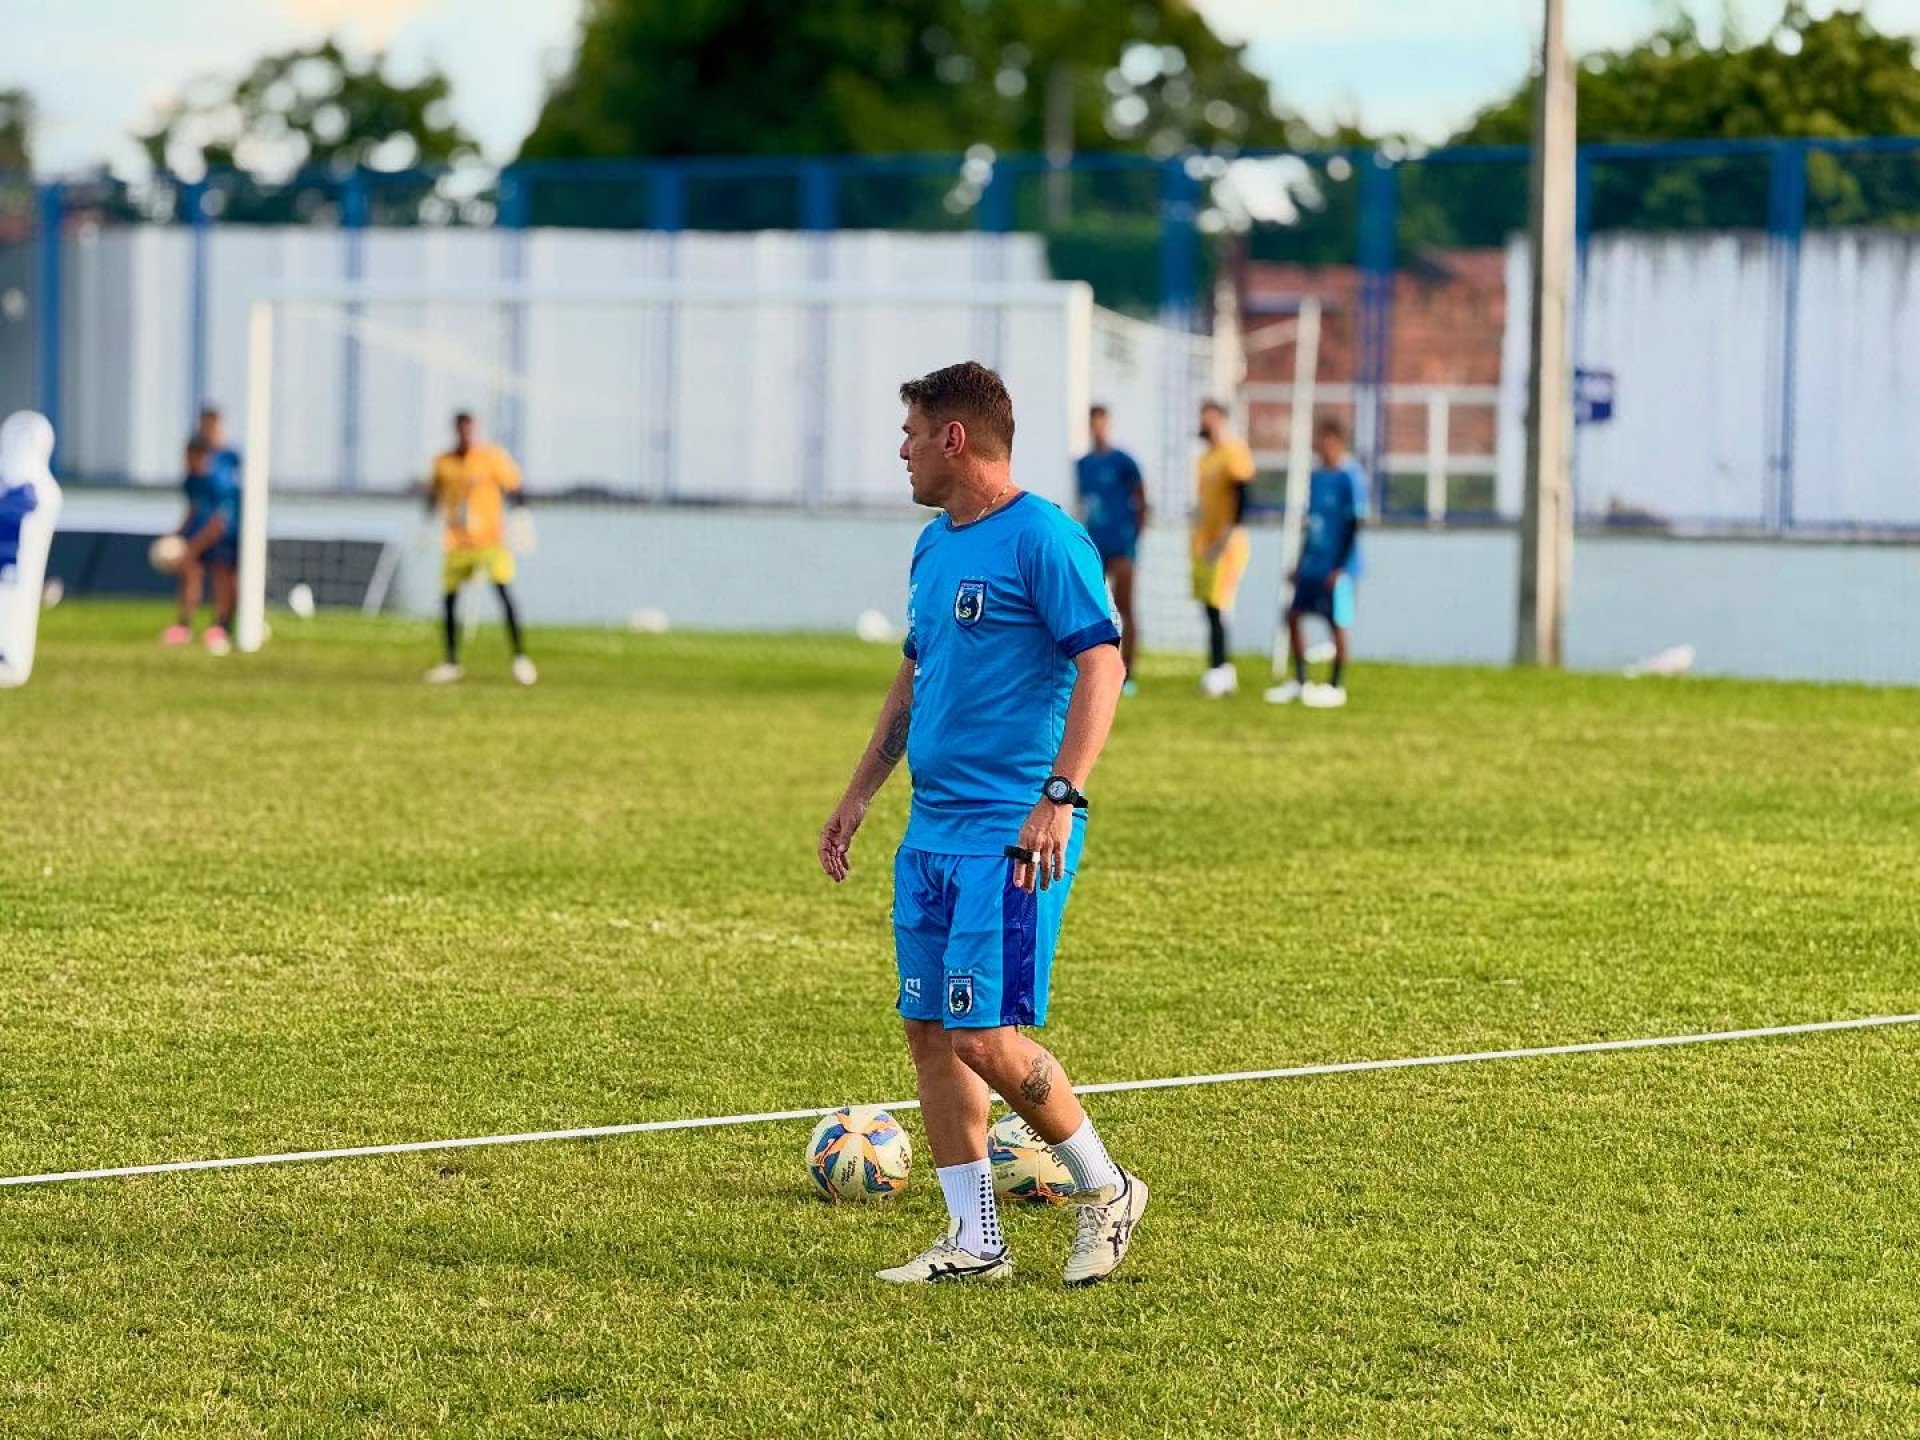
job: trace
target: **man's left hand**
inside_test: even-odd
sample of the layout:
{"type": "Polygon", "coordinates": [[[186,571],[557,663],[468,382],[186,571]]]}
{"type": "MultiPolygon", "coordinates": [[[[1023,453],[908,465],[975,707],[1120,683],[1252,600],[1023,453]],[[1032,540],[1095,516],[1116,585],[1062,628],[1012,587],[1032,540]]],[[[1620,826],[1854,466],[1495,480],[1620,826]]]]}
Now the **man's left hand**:
{"type": "Polygon", "coordinates": [[[1066,850],[1071,839],[1074,820],[1074,807],[1042,799],[1034,806],[1020,832],[1017,846],[1036,857],[1034,861],[1015,860],[1013,872],[1013,884],[1029,893],[1045,889],[1064,878],[1066,850]]]}

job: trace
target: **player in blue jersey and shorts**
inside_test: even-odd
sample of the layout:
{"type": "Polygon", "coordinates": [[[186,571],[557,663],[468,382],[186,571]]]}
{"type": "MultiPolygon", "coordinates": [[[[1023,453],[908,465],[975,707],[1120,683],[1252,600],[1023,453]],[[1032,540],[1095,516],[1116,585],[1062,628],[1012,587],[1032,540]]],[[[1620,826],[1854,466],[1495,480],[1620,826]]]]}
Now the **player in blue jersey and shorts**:
{"type": "Polygon", "coordinates": [[[1111,445],[1111,418],[1106,405],[1093,405],[1089,411],[1090,451],[1076,462],[1076,487],[1081,517],[1099,555],[1122,630],[1122,657],[1127,675],[1122,694],[1136,693],[1135,662],[1138,635],[1133,603],[1138,544],[1148,518],[1148,504],[1142,473],[1131,455],[1111,445]]]}
{"type": "Polygon", "coordinates": [[[208,653],[225,656],[232,650],[231,634],[237,602],[237,573],[241,491],[237,464],[229,463],[225,452],[198,430],[189,438],[185,454],[186,473],[183,486],[188,511],[177,533],[187,543],[177,582],[178,617],[162,636],[163,645],[177,646],[191,643],[193,620],[200,604],[204,579],[211,578],[215,618],[202,637],[208,653]]]}
{"type": "Polygon", "coordinates": [[[1070,1286],[1100,1281],[1121,1262],[1148,1199],[1146,1184],[1112,1162],[1056,1059],[1022,1030],[1046,1023],[1052,960],[1088,825],[1085,785],[1110,729],[1125,673],[1098,555],[1085,530],[1057,506],[1016,488],[1009,473],[1014,427],[1011,400],[997,374],[965,362],[901,386],[907,411],[901,448],[916,503],[945,511],[922,531],[912,558],[905,651],[866,750],[819,840],[818,861],[836,883],[848,875],[850,847],[871,801],[904,756],[912,776],[911,818],[895,861],[894,922],[901,1015],[951,1228],[925,1252],[878,1275],[894,1284],[1007,1279],[1011,1272],[986,1155],[991,1093],[997,1091],[1052,1148],[1080,1191],[1077,1228],[1063,1277],[1070,1286]]]}
{"type": "Polygon", "coordinates": [[[1344,678],[1350,651],[1349,634],[1355,611],[1354,587],[1361,568],[1359,537],[1367,512],[1367,483],[1364,471],[1350,453],[1344,425],[1329,417],[1316,426],[1314,448],[1317,464],[1310,478],[1305,534],[1297,567],[1291,577],[1294,589],[1287,615],[1290,677],[1267,694],[1273,703],[1289,703],[1297,699],[1312,708],[1337,708],[1347,702],[1344,678]],[[1321,617],[1332,629],[1335,652],[1329,684],[1309,683],[1303,631],[1307,616],[1321,617]]]}

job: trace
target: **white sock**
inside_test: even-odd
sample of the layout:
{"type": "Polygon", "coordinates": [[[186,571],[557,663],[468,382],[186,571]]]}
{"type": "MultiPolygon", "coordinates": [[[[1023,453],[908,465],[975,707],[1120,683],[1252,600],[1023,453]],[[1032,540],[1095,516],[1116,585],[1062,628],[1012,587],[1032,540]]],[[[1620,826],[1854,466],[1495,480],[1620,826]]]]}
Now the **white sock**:
{"type": "Polygon", "coordinates": [[[961,1248],[976,1256],[987,1257],[999,1254],[1005,1247],[999,1221],[990,1165],[986,1158],[965,1164],[937,1168],[937,1175],[957,1232],[957,1242],[961,1248]]]}
{"type": "Polygon", "coordinates": [[[1072,1177],[1078,1192],[1098,1192],[1120,1185],[1120,1173],[1095,1130],[1091,1118],[1087,1117],[1073,1135],[1051,1147],[1056,1156],[1072,1177]]]}

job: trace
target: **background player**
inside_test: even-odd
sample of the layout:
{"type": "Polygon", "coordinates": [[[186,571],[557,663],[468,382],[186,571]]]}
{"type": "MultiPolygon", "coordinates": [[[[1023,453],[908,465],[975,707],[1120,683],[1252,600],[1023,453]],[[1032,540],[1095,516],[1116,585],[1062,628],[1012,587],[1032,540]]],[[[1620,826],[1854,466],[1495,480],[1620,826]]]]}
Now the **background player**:
{"type": "Polygon", "coordinates": [[[465,677],[459,661],[458,597],[463,586],[476,575],[484,573],[493,583],[501,603],[512,654],[511,673],[521,685],[534,685],[538,672],[526,653],[510,586],[517,572],[514,552],[506,545],[506,505],[516,506],[517,549],[531,549],[531,526],[520,506],[524,505],[519,468],[503,447],[476,440],[474,416],[464,410],[454,416],[455,446],[436,458],[427,500],[429,515],[438,510],[443,522],[444,661],[425,673],[428,684],[452,683],[465,677]]]}
{"type": "Polygon", "coordinates": [[[1201,679],[1202,694],[1218,699],[1238,689],[1238,675],[1229,659],[1225,615],[1231,608],[1250,553],[1250,542],[1243,523],[1256,470],[1251,450],[1230,428],[1226,408],[1218,401],[1206,400],[1200,410],[1200,436],[1208,443],[1196,465],[1196,509],[1191,538],[1193,596],[1202,604],[1208,629],[1208,667],[1201,679]]]}
{"type": "Polygon", "coordinates": [[[1344,424],[1328,417],[1315,428],[1314,452],[1318,463],[1310,478],[1306,528],[1298,564],[1289,578],[1294,587],[1287,615],[1290,676],[1283,684],[1268,691],[1268,700],[1285,704],[1297,699],[1311,708],[1333,708],[1346,704],[1344,676],[1349,654],[1349,631],[1355,615],[1355,582],[1361,569],[1359,535],[1367,510],[1367,483],[1364,471],[1350,453],[1344,424]],[[1319,616],[1331,626],[1335,651],[1329,684],[1308,683],[1303,621],[1309,616],[1319,616]]]}
{"type": "Polygon", "coordinates": [[[1081,517],[1098,551],[1122,630],[1122,656],[1127,675],[1122,694],[1137,693],[1135,673],[1138,633],[1133,604],[1138,543],[1148,521],[1148,502],[1142,474],[1132,456],[1110,444],[1111,419],[1106,405],[1094,405],[1089,409],[1090,451],[1076,462],[1076,481],[1081,517]]]}
{"type": "Polygon", "coordinates": [[[1052,1148],[1084,1197],[1064,1278],[1072,1286],[1098,1281],[1120,1264],[1147,1199],[1146,1185],[1114,1164],[1055,1058],[1018,1028],[1046,1022],[1052,956],[1086,828],[1084,786],[1107,737],[1125,674],[1098,558],[1083,529],[1057,507],[1012,486],[1013,411],[1006,390],[994,372],[968,362],[901,386],[908,409],[902,448],[916,503],[947,511],[923,530],[912,560],[906,654],[882,706],[872,738],[819,840],[819,861],[830,879],[844,881],[852,842],[872,799],[905,755],[914,788],[909,823],[895,863],[894,922],[903,1018],[927,1132],[953,1228],[926,1252],[879,1275],[892,1283],[1006,1279],[1012,1269],[999,1225],[987,1153],[990,1089],[997,1090],[1052,1148]]]}
{"type": "Polygon", "coordinates": [[[200,407],[196,421],[195,436],[207,446],[210,453],[210,469],[223,487],[230,486],[236,495],[241,492],[243,463],[241,453],[228,444],[222,412],[216,404],[206,403],[200,407]]]}
{"type": "Polygon", "coordinates": [[[209,653],[224,656],[232,650],[231,632],[236,605],[240,495],[238,466],[218,466],[219,453],[201,428],[187,442],[185,454],[187,514],[178,532],[188,547],[177,576],[177,618],[162,634],[162,644],[176,647],[192,643],[194,622],[208,576],[212,580],[214,619],[202,638],[209,653]]]}

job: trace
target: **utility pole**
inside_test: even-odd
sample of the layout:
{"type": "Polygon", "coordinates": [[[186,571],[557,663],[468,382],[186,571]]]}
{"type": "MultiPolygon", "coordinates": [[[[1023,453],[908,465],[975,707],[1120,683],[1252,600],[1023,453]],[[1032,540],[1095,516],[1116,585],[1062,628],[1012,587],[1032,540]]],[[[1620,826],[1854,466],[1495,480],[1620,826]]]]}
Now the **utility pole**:
{"type": "Polygon", "coordinates": [[[1518,665],[1560,666],[1563,659],[1564,618],[1572,535],[1571,458],[1573,427],[1570,345],[1570,303],[1575,251],[1575,85],[1566,47],[1565,0],[1546,0],[1540,74],[1536,92],[1530,197],[1531,317],[1529,395],[1526,431],[1526,465],[1515,660],[1518,665]]]}

